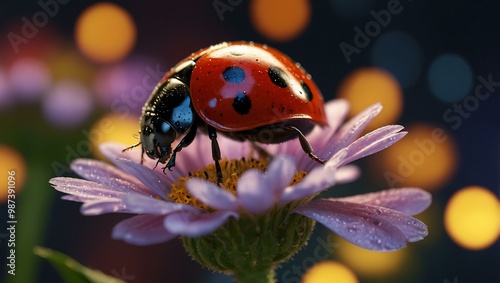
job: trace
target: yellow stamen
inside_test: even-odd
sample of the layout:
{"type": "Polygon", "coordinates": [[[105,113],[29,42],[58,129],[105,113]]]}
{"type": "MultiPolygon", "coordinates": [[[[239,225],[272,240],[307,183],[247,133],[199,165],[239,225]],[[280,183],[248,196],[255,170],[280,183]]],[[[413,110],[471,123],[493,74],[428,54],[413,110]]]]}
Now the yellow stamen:
{"type": "MultiPolygon", "coordinates": [[[[269,160],[265,159],[258,159],[251,157],[249,158],[245,158],[229,160],[224,159],[220,161],[222,172],[222,183],[218,185],[223,189],[225,189],[234,194],[236,194],[236,185],[239,178],[245,171],[254,168],[264,172],[268,165],[269,160]]],[[[167,196],[176,203],[182,203],[210,210],[214,210],[192,196],[186,188],[184,183],[190,178],[195,177],[205,179],[217,185],[217,179],[215,165],[210,163],[209,165],[195,172],[189,172],[189,175],[184,177],[180,177],[177,182],[172,185],[171,191],[167,196]]],[[[291,184],[292,185],[299,182],[306,174],[304,171],[296,172],[291,184]]]]}

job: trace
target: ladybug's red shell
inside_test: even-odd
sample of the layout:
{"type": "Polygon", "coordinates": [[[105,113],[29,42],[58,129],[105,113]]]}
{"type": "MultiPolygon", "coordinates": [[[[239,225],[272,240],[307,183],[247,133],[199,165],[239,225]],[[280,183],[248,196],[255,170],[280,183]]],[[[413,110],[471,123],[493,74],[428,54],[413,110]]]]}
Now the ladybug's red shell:
{"type": "Polygon", "coordinates": [[[290,120],[299,119],[310,120],[322,125],[327,124],[322,95],[310,76],[300,66],[285,55],[274,49],[263,45],[241,42],[235,42],[216,45],[193,54],[189,59],[196,61],[190,80],[190,89],[192,104],[198,115],[208,124],[219,130],[229,132],[243,131],[290,120]]]}

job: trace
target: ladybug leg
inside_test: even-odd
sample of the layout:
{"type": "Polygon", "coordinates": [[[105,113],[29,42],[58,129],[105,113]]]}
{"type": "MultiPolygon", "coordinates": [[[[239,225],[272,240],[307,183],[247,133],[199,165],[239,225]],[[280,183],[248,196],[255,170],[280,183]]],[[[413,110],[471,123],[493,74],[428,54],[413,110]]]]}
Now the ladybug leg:
{"type": "Polygon", "coordinates": [[[287,126],[286,128],[293,131],[297,133],[300,144],[304,152],[307,153],[310,158],[320,164],[324,164],[326,162],[325,161],[321,159],[314,154],[313,155],[313,150],[311,146],[304,135],[298,128],[291,126],[287,126]]]}
{"type": "Polygon", "coordinates": [[[217,183],[220,184],[222,183],[222,171],[219,162],[220,158],[221,160],[221,155],[219,145],[217,141],[217,136],[216,129],[211,126],[207,125],[207,127],[208,135],[211,140],[212,153],[212,157],[215,163],[216,169],[217,179],[217,183]]]}
{"type": "Polygon", "coordinates": [[[187,133],[179,142],[173,150],[171,155],[165,167],[163,169],[162,167],[164,174],[166,169],[171,170],[172,167],[175,167],[175,161],[177,152],[181,151],[183,147],[186,147],[190,145],[193,141],[196,135],[197,131],[197,125],[198,124],[194,123],[187,133]]]}
{"type": "MultiPolygon", "coordinates": [[[[132,149],[142,144],[140,143],[142,142],[137,142],[139,143],[129,146],[122,150],[122,153],[132,149]]],[[[142,148],[141,155],[141,164],[143,164],[144,160],[144,148],[142,148]]]]}
{"type": "Polygon", "coordinates": [[[271,155],[263,148],[254,142],[251,143],[253,148],[258,154],[261,157],[269,160],[270,158],[271,160],[271,155]]]}

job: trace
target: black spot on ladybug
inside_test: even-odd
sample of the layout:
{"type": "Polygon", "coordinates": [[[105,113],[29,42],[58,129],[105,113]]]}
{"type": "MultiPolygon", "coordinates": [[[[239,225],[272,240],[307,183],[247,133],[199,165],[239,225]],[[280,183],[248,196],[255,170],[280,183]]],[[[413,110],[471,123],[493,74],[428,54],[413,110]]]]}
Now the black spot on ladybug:
{"type": "Polygon", "coordinates": [[[308,85],[304,82],[301,82],[301,85],[305,93],[305,96],[308,101],[311,101],[313,98],[313,94],[311,90],[308,85]]]}
{"type": "Polygon", "coordinates": [[[243,69],[239,67],[233,66],[232,66],[225,69],[222,74],[224,79],[226,82],[238,84],[242,82],[245,78],[245,73],[243,69]]]}
{"type": "Polygon", "coordinates": [[[236,96],[232,104],[233,109],[238,113],[242,115],[248,114],[252,106],[252,104],[250,98],[245,94],[240,92],[236,96]]]}
{"type": "Polygon", "coordinates": [[[277,67],[272,66],[268,68],[268,74],[273,84],[277,85],[278,87],[283,88],[287,87],[289,84],[289,78],[287,74],[281,69],[277,67]]]}

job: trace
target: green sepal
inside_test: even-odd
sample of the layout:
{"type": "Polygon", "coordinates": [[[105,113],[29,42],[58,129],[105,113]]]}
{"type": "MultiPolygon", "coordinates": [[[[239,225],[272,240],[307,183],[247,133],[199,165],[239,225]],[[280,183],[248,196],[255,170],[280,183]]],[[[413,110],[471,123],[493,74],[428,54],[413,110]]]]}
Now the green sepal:
{"type": "Polygon", "coordinates": [[[291,257],[306,245],[316,223],[311,219],[298,214],[291,213],[291,210],[299,203],[295,203],[282,207],[276,207],[258,216],[242,214],[239,219],[231,219],[223,226],[213,233],[203,237],[195,238],[181,237],[184,247],[191,256],[202,265],[212,270],[232,275],[240,282],[274,282],[274,271],[278,265],[291,257]]]}

